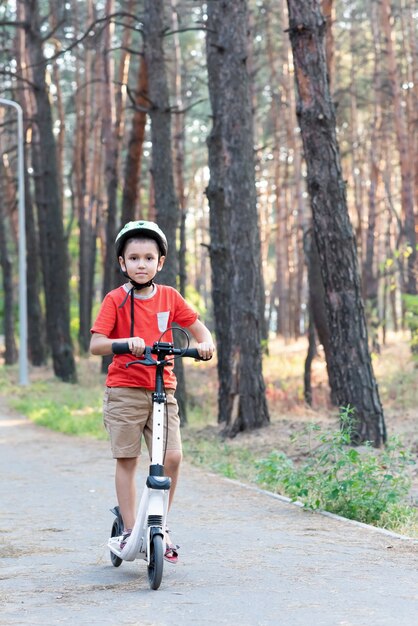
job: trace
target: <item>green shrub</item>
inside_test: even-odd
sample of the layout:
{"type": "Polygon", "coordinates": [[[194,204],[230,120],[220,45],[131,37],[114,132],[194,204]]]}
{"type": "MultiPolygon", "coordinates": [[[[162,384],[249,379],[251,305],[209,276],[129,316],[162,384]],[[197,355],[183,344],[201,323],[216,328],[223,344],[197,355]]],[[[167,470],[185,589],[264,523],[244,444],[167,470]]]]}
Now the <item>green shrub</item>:
{"type": "Polygon", "coordinates": [[[403,298],[405,303],[406,311],[406,319],[409,328],[411,332],[411,351],[415,359],[418,359],[418,295],[412,295],[404,294],[403,298]]]}
{"type": "Polygon", "coordinates": [[[411,483],[409,467],[413,463],[411,453],[403,448],[398,439],[392,439],[382,452],[373,448],[369,443],[358,449],[349,446],[352,423],[352,411],[348,406],[341,415],[343,429],[323,432],[319,426],[315,425],[308,426],[302,433],[300,442],[307,455],[305,460],[298,467],[282,452],[273,452],[266,458],[257,463],[257,483],[288,496],[294,501],[299,500],[308,508],[324,510],[366,523],[393,528],[407,522],[416,516],[416,510],[407,503],[411,483]]]}

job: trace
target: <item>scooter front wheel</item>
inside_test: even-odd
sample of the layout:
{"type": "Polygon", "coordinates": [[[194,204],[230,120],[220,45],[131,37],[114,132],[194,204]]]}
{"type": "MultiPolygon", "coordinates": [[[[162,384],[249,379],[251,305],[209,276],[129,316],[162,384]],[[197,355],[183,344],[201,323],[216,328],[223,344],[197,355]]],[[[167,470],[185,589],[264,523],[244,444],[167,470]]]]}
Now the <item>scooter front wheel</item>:
{"type": "Polygon", "coordinates": [[[161,584],[163,572],[164,557],[163,536],[156,534],[152,538],[150,544],[150,551],[148,569],[148,578],[151,589],[157,590],[161,584]]]}

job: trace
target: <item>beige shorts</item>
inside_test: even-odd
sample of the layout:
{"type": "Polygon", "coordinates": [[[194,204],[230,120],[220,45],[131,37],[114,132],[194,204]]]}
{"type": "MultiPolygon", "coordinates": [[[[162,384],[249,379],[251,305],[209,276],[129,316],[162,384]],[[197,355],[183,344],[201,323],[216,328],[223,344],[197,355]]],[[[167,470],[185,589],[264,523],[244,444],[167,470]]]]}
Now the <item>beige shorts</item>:
{"type": "MultiPolygon", "coordinates": [[[[104,424],[110,438],[112,453],[114,458],[129,458],[138,457],[141,452],[141,439],[143,434],[149,453],[151,452],[152,442],[152,391],[142,388],[118,387],[106,387],[104,392],[103,407],[104,424]]],[[[165,449],[178,451],[182,450],[180,430],[180,422],[177,403],[173,390],[169,389],[165,391],[167,396],[168,428],[166,423],[164,429],[164,441],[165,449]]]]}

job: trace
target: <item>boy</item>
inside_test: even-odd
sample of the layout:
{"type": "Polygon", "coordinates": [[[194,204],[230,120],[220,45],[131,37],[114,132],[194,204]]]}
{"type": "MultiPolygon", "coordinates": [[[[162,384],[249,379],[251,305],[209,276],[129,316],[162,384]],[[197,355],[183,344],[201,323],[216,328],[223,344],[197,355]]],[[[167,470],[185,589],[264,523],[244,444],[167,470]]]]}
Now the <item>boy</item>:
{"type": "MultiPolygon", "coordinates": [[[[103,356],[112,354],[112,345],[114,341],[128,342],[131,354],[114,356],[108,372],[104,397],[104,423],[110,437],[113,456],[116,460],[115,482],[117,497],[124,524],[122,549],[135,523],[136,505],[135,477],[142,433],[150,452],[152,441],[152,395],[155,375],[153,368],[145,367],[126,368],[125,363],[142,355],[146,345],[152,345],[164,334],[163,341],[172,341],[171,327],[174,322],[188,329],[197,342],[197,349],[201,358],[210,359],[215,349],[211,334],[204,324],[198,320],[198,315],[174,288],[154,283],[155,276],[163,267],[168,248],[166,237],[157,224],[147,221],[134,221],[126,224],[119,233],[115,240],[116,253],[121,269],[129,282],[108,293],[103,302],[93,327],[90,348],[92,354],[103,356]]],[[[176,379],[171,367],[165,367],[164,372],[164,382],[167,394],[168,414],[167,444],[164,465],[166,475],[171,478],[171,487],[169,495],[169,507],[172,502],[178,477],[182,454],[178,409],[174,394],[176,379]]],[[[177,546],[173,546],[167,533],[165,559],[175,564],[178,559],[177,546]]]]}

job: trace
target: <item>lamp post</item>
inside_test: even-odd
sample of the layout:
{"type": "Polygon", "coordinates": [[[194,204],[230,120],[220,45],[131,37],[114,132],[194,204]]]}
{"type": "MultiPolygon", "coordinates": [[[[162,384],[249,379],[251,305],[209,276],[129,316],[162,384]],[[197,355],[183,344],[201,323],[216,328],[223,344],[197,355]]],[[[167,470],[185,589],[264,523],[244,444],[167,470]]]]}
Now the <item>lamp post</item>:
{"type": "Polygon", "coordinates": [[[17,117],[18,139],[17,144],[18,148],[17,152],[18,156],[18,219],[19,241],[18,251],[19,255],[19,326],[20,334],[19,357],[19,383],[22,385],[28,385],[28,348],[27,344],[28,336],[27,327],[28,323],[27,316],[27,291],[26,268],[26,242],[25,219],[25,190],[24,167],[24,149],[23,126],[23,112],[21,106],[16,102],[8,99],[0,98],[0,105],[9,106],[13,107],[17,113],[17,117]]]}

